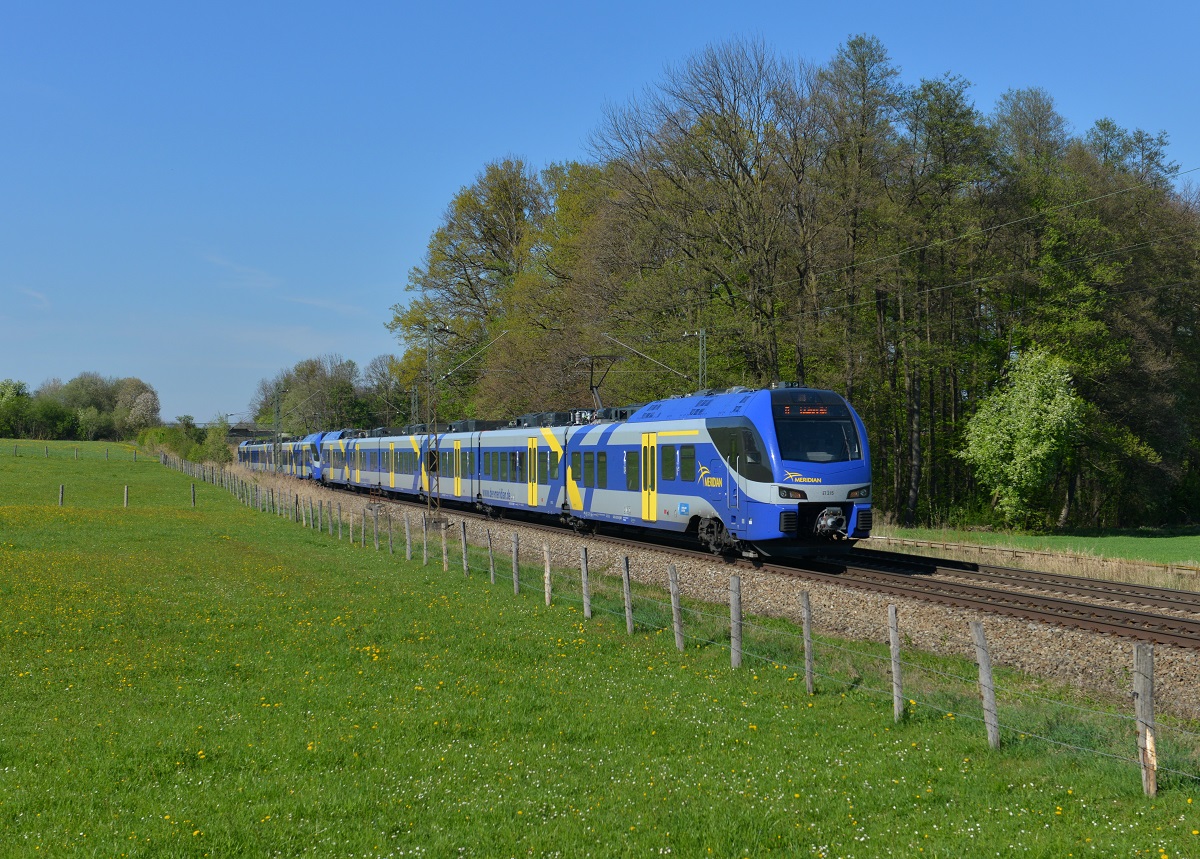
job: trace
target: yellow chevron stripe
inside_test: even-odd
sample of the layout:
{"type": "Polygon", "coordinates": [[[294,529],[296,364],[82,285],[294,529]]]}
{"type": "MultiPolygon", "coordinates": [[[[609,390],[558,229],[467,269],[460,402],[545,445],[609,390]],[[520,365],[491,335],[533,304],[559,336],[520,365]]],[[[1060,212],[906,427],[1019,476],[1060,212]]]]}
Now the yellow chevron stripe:
{"type": "Polygon", "coordinates": [[[424,491],[428,491],[429,487],[429,481],[427,473],[425,460],[421,455],[419,444],[415,436],[410,436],[410,443],[415,453],[417,453],[417,457],[421,467],[421,486],[424,491]]]}
{"type": "Polygon", "coordinates": [[[584,505],[577,481],[577,476],[573,475],[562,446],[554,436],[550,428],[542,427],[541,432],[551,449],[557,453],[561,464],[566,471],[566,486],[569,504],[572,510],[582,510],[584,505]]]}

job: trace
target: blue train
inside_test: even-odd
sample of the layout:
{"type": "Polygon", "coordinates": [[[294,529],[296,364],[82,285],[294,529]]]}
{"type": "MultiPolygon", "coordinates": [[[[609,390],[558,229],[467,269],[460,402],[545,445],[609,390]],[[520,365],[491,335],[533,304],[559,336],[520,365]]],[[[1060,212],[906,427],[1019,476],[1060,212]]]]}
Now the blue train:
{"type": "MultiPolygon", "coordinates": [[[[505,424],[463,420],[444,428],[409,427],[399,434],[366,436],[356,429],[318,433],[281,445],[281,472],[358,490],[423,498],[428,494],[495,513],[507,510],[553,516],[580,530],[602,523],[690,535],[713,552],[757,550],[769,555],[780,546],[866,538],[872,527],[870,455],[865,427],[856,412],[840,395],[830,391],[779,385],[766,389],[733,388],[594,413],[528,415],[505,424]]],[[[254,470],[275,470],[271,443],[244,442],[238,449],[238,461],[254,470]]]]}

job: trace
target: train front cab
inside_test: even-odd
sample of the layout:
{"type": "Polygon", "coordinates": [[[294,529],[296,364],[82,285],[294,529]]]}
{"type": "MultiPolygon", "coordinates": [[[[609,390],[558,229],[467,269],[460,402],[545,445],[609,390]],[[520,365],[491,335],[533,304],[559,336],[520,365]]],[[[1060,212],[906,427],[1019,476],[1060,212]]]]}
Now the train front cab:
{"type": "Polygon", "coordinates": [[[728,485],[725,497],[730,536],[759,544],[777,540],[816,543],[867,538],[871,525],[871,481],[869,451],[865,427],[846,401],[833,392],[804,389],[784,389],[760,392],[744,409],[744,415],[707,419],[707,429],[720,460],[709,467],[714,473],[719,466],[728,485]]]}

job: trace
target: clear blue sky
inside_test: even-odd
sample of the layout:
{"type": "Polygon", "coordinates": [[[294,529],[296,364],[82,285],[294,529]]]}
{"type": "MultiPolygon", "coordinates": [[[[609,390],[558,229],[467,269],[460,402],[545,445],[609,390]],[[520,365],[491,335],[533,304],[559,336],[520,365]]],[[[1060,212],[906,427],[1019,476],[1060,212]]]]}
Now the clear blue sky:
{"type": "Polygon", "coordinates": [[[1200,97],[1195,52],[1200,14],[1195,3],[842,3],[759,2],[449,3],[47,3],[0,4],[0,376],[39,383],[89,370],[112,376],[138,375],[160,391],[163,417],[245,412],[257,381],[303,358],[334,351],[361,363],[399,348],[383,326],[448,202],[490,159],[517,154],[537,166],[587,155],[586,141],[607,103],[622,103],[706,44],[737,36],[760,37],[781,54],[823,63],[850,34],[869,33],[880,37],[909,83],[950,71],[972,80],[976,105],[986,113],[1006,88],[1044,86],[1079,133],[1099,117],[1171,135],[1170,155],[1185,169],[1200,167],[1200,97]]]}

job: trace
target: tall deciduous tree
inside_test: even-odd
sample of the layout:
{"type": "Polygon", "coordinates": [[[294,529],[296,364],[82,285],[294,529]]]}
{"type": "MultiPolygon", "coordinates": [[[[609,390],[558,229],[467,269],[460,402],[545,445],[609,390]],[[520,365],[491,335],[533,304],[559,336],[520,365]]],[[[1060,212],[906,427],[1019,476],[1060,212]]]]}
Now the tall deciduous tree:
{"type": "Polygon", "coordinates": [[[974,467],[979,480],[991,492],[995,503],[1007,520],[1015,524],[1028,525],[1038,512],[1046,509],[1045,498],[1076,443],[1085,413],[1085,404],[1073,389],[1071,377],[1065,362],[1043,352],[1031,350],[1013,361],[1007,383],[986,397],[968,423],[963,458],[974,467]]]}

